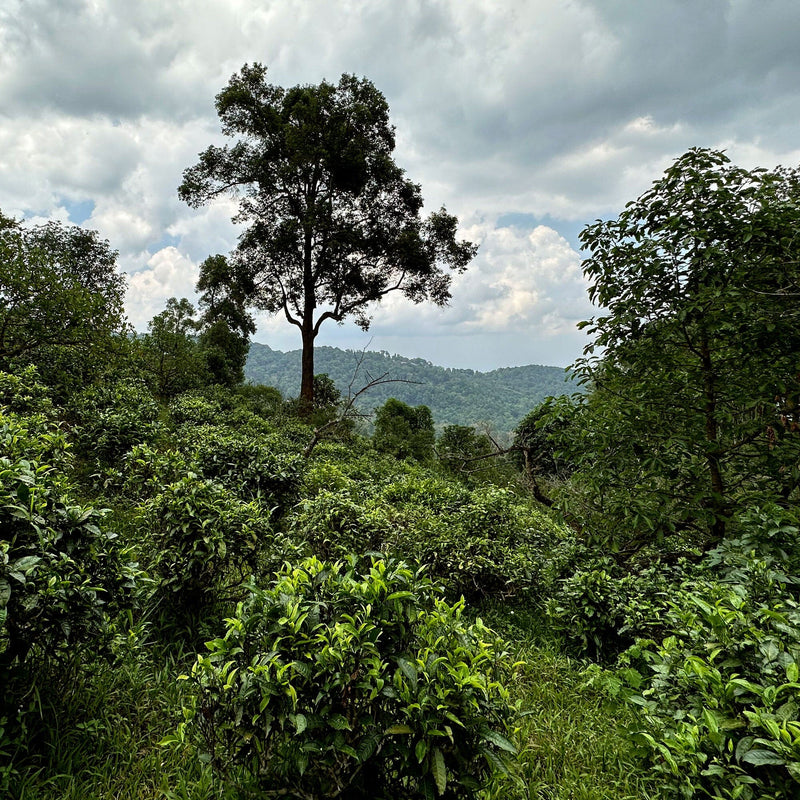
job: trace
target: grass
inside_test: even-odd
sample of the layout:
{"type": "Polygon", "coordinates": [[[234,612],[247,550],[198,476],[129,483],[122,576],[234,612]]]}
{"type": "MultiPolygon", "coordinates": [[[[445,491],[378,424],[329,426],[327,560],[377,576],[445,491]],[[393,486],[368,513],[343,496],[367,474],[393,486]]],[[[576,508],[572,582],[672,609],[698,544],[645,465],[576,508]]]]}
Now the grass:
{"type": "Polygon", "coordinates": [[[628,800],[654,797],[653,787],[646,782],[619,729],[632,720],[631,712],[612,703],[603,694],[582,685],[582,665],[551,649],[528,645],[516,656],[524,661],[511,690],[520,704],[521,715],[517,739],[521,747],[518,766],[526,789],[525,797],[543,800],[628,800]]]}
{"type": "MultiPolygon", "coordinates": [[[[520,712],[515,737],[518,748],[517,769],[521,785],[513,796],[530,800],[646,800],[658,796],[657,787],[645,777],[642,766],[626,742],[623,729],[634,722],[634,711],[611,700],[602,692],[587,685],[583,673],[586,664],[565,654],[559,642],[555,641],[543,624],[542,617],[531,608],[493,603],[480,608],[480,612],[486,622],[512,645],[510,656],[517,664],[515,677],[509,688],[520,712]]],[[[492,793],[493,800],[512,796],[506,788],[492,793]]]]}
{"type": "Polygon", "coordinates": [[[11,800],[89,800],[107,798],[117,800],[141,800],[153,798],[209,798],[222,795],[209,792],[210,780],[207,769],[189,754],[167,750],[158,743],[176,726],[181,714],[181,685],[176,678],[185,666],[185,659],[154,652],[140,652],[138,658],[130,657],[114,667],[100,662],[61,697],[40,693],[40,709],[26,717],[29,738],[36,743],[26,758],[18,758],[8,790],[11,800]],[[198,795],[190,787],[203,788],[198,795]]]}
{"type": "MultiPolygon", "coordinates": [[[[8,796],[12,800],[137,800],[160,798],[167,800],[221,800],[236,796],[234,788],[221,785],[187,745],[184,749],[160,746],[161,739],[174,731],[182,716],[182,686],[176,676],[187,670],[193,658],[190,653],[165,651],[162,647],[144,646],[131,650],[119,665],[97,664],[64,692],[56,687],[51,696],[40,692],[38,712],[28,715],[29,735],[36,743],[29,758],[17,758],[8,796]]],[[[498,607],[481,609],[488,622],[514,644],[510,657],[518,663],[511,691],[520,711],[515,738],[519,748],[514,786],[502,778],[485,795],[493,800],[625,800],[654,797],[657,793],[648,783],[620,733],[620,727],[632,721],[631,711],[617,706],[599,692],[583,685],[582,663],[564,655],[548,638],[534,612],[498,607]]]]}

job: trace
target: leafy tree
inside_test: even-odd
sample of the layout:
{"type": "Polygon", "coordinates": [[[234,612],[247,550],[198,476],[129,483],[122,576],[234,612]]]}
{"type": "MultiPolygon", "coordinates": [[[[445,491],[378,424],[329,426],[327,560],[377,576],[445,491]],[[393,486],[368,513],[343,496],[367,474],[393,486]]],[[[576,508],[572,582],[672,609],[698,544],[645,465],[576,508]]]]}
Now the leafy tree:
{"type": "Polygon", "coordinates": [[[248,277],[240,267],[237,271],[222,254],[208,257],[201,266],[201,274],[196,289],[202,293],[199,304],[203,311],[199,323],[199,343],[211,382],[226,386],[233,386],[243,382],[245,365],[249,348],[249,336],[255,332],[255,325],[252,318],[246,311],[247,290],[252,291],[248,277]]]}
{"type": "Polygon", "coordinates": [[[198,323],[194,320],[195,308],[186,298],[179,300],[173,297],[168,300],[164,311],[154,317],[148,325],[149,332],[141,341],[153,390],[161,397],[170,398],[184,391],[204,385],[208,382],[203,359],[196,338],[198,323]]]}
{"type": "Polygon", "coordinates": [[[575,422],[576,412],[575,403],[568,397],[550,397],[527,414],[519,423],[514,433],[512,448],[517,465],[523,472],[535,497],[546,505],[551,506],[554,502],[543,489],[541,479],[549,481],[566,478],[572,470],[572,464],[563,456],[563,443],[569,436],[575,422]]]}
{"type": "Polygon", "coordinates": [[[316,408],[322,410],[328,410],[333,409],[342,401],[341,393],[334,382],[327,373],[321,373],[314,376],[314,403],[316,408]]]}
{"type": "Polygon", "coordinates": [[[8,369],[13,363],[36,364],[41,376],[51,384],[68,382],[72,371],[72,382],[80,382],[93,371],[99,371],[109,350],[125,329],[123,306],[125,286],[124,278],[116,269],[116,252],[93,231],[53,222],[38,226],[27,227],[0,213],[0,369],[8,369]],[[76,357],[70,361],[69,351],[76,351],[76,357]]]}
{"type": "Polygon", "coordinates": [[[493,467],[491,462],[495,460],[492,455],[498,456],[489,437],[484,433],[477,432],[474,427],[461,425],[447,425],[443,430],[436,443],[436,455],[446,469],[465,478],[474,474],[488,474],[493,467]]]}
{"type": "Polygon", "coordinates": [[[592,299],[605,310],[584,324],[595,337],[577,371],[593,392],[582,404],[581,423],[574,426],[571,451],[579,466],[584,494],[608,527],[653,535],[686,528],[700,532],[707,544],[721,539],[734,509],[758,498],[787,502],[797,494],[800,439],[797,422],[799,332],[796,297],[800,283],[800,170],[749,171],[732,165],[724,153],[694,148],[677,160],[653,186],[615,219],[588,226],[580,236],[590,255],[584,264],[592,299]]]}
{"type": "Polygon", "coordinates": [[[212,146],[200,154],[200,162],[185,171],[178,195],[194,208],[230,191],[240,195],[238,221],[249,223],[232,257],[234,268],[243,271],[250,303],[271,313],[283,312],[288,322],[300,328],[303,348],[301,398],[309,408],[313,403],[314,342],[325,320],[340,322],[351,317],[366,331],[370,323],[369,306],[394,290],[417,303],[428,299],[441,306],[449,300],[450,276],[442,267],[463,271],[477,250],[473,244],[456,240],[457,219],[442,209],[423,220],[420,215],[423,203],[420,187],[407,179],[392,157],[395,141],[385,98],[370,81],[343,74],[338,84],[301,85],[287,89],[267,83],[264,65],[245,65],[215,98],[224,135],[238,138],[232,146],[212,146]]]}
{"type": "Polygon", "coordinates": [[[433,419],[429,408],[425,405],[413,407],[391,397],[376,411],[375,429],[373,441],[377,449],[400,458],[411,458],[422,461],[431,459],[435,439],[433,419]]]}

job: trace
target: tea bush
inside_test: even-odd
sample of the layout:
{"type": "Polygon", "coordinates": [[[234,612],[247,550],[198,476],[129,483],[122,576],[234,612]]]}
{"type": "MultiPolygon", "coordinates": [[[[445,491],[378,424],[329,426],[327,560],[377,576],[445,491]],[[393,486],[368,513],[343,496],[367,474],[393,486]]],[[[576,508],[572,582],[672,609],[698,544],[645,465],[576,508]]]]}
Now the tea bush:
{"type": "Polygon", "coordinates": [[[316,447],[303,475],[302,494],[303,498],[311,498],[324,488],[329,490],[350,488],[357,492],[364,488],[367,493],[375,493],[370,484],[381,485],[392,482],[403,476],[416,473],[417,468],[386,455],[379,454],[369,448],[367,441],[360,438],[355,438],[347,445],[337,442],[323,441],[316,447]]]}
{"type": "Polygon", "coordinates": [[[800,604],[790,600],[753,607],[739,587],[708,584],[685,590],[670,602],[670,620],[676,631],[659,644],[645,639],[625,654],[623,677],[633,690],[629,699],[641,707],[647,728],[632,731],[632,737],[650,757],[651,768],[661,774],[665,786],[685,797],[718,797],[724,800],[797,797],[800,783],[800,604]]]}
{"type": "Polygon", "coordinates": [[[137,572],[115,542],[115,534],[105,531],[105,511],[82,504],[74,499],[73,487],[62,473],[35,456],[45,456],[55,445],[57,453],[64,444],[60,434],[38,436],[13,417],[0,417],[0,589],[0,671],[22,666],[33,650],[40,665],[52,658],[88,645],[95,649],[108,626],[110,603],[123,604],[127,589],[131,588],[137,572]]]}
{"type": "Polygon", "coordinates": [[[430,579],[400,563],[375,559],[365,563],[354,558],[329,564],[312,557],[295,567],[286,567],[266,590],[252,586],[250,597],[239,605],[222,638],[208,642],[209,654],[199,656],[190,676],[197,699],[187,712],[188,720],[169,741],[180,742],[195,738],[218,771],[242,763],[261,792],[285,794],[311,799],[336,797],[409,800],[433,797],[474,798],[495,768],[505,770],[504,754],[515,750],[505,736],[511,711],[502,679],[507,676],[507,657],[502,644],[480,621],[469,623],[462,618],[463,603],[448,605],[430,579]]]}
{"type": "Polygon", "coordinates": [[[458,482],[435,477],[413,470],[406,474],[367,484],[332,476],[342,488],[321,489],[312,497],[301,502],[292,519],[293,527],[315,552],[326,557],[340,557],[349,553],[378,552],[426,564],[433,576],[445,582],[449,596],[518,593],[533,589],[545,567],[550,549],[556,547],[566,534],[561,528],[506,489],[491,487],[470,491],[458,482]]]}
{"type": "Polygon", "coordinates": [[[196,465],[177,450],[168,448],[156,448],[146,444],[135,445],[123,458],[121,467],[116,474],[118,491],[127,499],[139,503],[158,494],[164,486],[174,483],[190,473],[199,471],[196,465]]]}
{"type": "Polygon", "coordinates": [[[75,435],[77,447],[83,455],[107,464],[115,463],[136,444],[153,443],[163,435],[162,426],[159,421],[160,407],[144,383],[133,380],[124,380],[113,385],[90,387],[74,397],[70,405],[70,412],[77,424],[75,435]]]}
{"type": "Polygon", "coordinates": [[[159,596],[169,598],[167,607],[177,614],[195,615],[199,610],[230,595],[258,566],[267,571],[278,569],[286,559],[297,555],[297,550],[283,537],[274,533],[267,514],[256,502],[244,503],[233,496],[222,486],[189,473],[180,480],[163,488],[162,492],[144,504],[141,515],[149,533],[148,544],[152,546],[153,559],[152,568],[160,583],[159,596]]]}
{"type": "Polygon", "coordinates": [[[204,477],[217,481],[245,500],[257,500],[269,506],[277,506],[281,511],[294,500],[301,476],[302,460],[292,444],[278,435],[251,437],[244,433],[211,426],[201,426],[186,439],[188,455],[204,477]]]}
{"type": "Polygon", "coordinates": [[[642,711],[644,725],[629,732],[663,782],[665,797],[711,797],[723,800],[797,797],[800,792],[800,604],[797,599],[798,527],[784,512],[753,511],[737,521],[739,533],[707,555],[693,576],[673,588],[662,604],[662,624],[669,635],[660,640],[642,639],[621,656],[617,689],[642,711]]]}
{"type": "Polygon", "coordinates": [[[210,398],[200,392],[193,391],[180,394],[170,402],[169,409],[172,420],[175,425],[211,425],[219,423],[223,410],[218,398],[210,398]]]}
{"type": "Polygon", "coordinates": [[[15,374],[0,371],[0,406],[5,407],[8,411],[20,414],[43,414],[47,416],[53,416],[55,408],[50,397],[52,391],[40,382],[36,367],[29,366],[15,374]]]}
{"type": "Polygon", "coordinates": [[[611,559],[595,556],[580,564],[571,575],[556,581],[544,606],[551,631],[561,636],[572,652],[610,663],[639,637],[647,636],[654,637],[665,629],[664,613],[665,603],[676,583],[684,573],[681,563],[668,568],[657,562],[653,565],[627,574],[611,559]]]}
{"type": "Polygon", "coordinates": [[[275,387],[260,385],[245,384],[236,387],[234,391],[238,407],[262,418],[269,419],[278,415],[284,401],[281,392],[275,387]]]}

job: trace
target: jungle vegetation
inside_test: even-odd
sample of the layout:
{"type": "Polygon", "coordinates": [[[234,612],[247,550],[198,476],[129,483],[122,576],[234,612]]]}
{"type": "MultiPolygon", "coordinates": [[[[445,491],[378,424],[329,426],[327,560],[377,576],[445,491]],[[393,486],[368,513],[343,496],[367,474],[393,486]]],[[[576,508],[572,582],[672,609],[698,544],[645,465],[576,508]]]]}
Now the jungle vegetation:
{"type": "MultiPolygon", "coordinates": [[[[95,234],[60,225],[32,226],[3,217],[0,240],[0,791],[10,798],[593,798],[794,798],[800,786],[800,560],[798,500],[800,465],[798,328],[800,188],[796,169],[742,170],[718,152],[693,148],[615,219],[586,227],[584,268],[600,311],[587,323],[594,341],[574,367],[584,391],[532,404],[507,448],[471,425],[436,426],[431,409],[392,398],[379,405],[372,437],[356,432],[349,403],[329,376],[317,375],[298,403],[274,387],[241,383],[250,323],[236,259],[213,258],[204,269],[200,312],[176,297],[139,337],[126,330],[114,251],[95,234]]],[[[274,95],[272,127],[287,96],[244,69],[218,100],[231,113],[257,89],[274,95]]],[[[369,86],[346,81],[295,93],[290,116],[340,92],[368,91],[369,86]]],[[[216,151],[208,150],[187,179],[211,173],[216,151]]]]}

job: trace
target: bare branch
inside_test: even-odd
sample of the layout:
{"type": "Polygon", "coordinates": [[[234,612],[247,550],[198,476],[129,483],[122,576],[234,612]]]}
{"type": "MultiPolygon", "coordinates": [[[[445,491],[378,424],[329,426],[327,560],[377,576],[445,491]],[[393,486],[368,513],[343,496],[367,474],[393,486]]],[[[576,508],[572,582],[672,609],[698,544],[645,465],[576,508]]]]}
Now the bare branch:
{"type": "Polygon", "coordinates": [[[356,392],[351,391],[363,363],[366,352],[366,346],[361,352],[352,378],[348,388],[348,395],[335,418],[320,426],[315,428],[312,437],[303,452],[303,457],[308,458],[318,443],[329,433],[335,430],[349,420],[369,416],[358,411],[355,404],[359,397],[377,386],[393,383],[417,384],[421,382],[398,378],[389,378],[390,373],[386,372],[376,378],[372,378],[356,392]]]}

